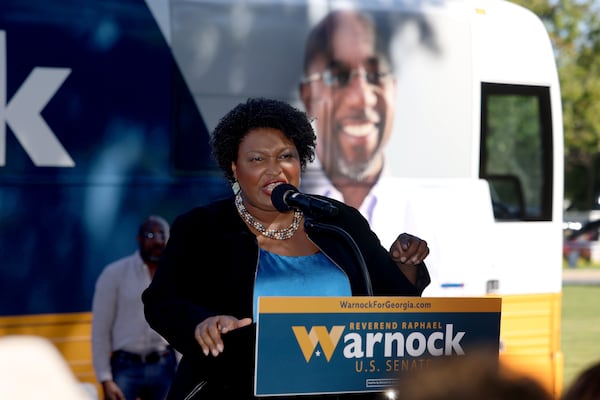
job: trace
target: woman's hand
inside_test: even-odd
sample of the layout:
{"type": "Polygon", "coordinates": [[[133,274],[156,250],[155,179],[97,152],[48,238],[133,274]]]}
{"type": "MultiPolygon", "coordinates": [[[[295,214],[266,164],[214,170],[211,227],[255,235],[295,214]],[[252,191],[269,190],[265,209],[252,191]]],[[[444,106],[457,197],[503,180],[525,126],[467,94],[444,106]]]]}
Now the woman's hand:
{"type": "Polygon", "coordinates": [[[416,266],[423,262],[423,260],[429,255],[429,249],[426,241],[412,235],[405,233],[401,233],[391,247],[389,251],[390,256],[407,278],[413,285],[417,284],[417,270],[416,266]]]}
{"type": "Polygon", "coordinates": [[[207,356],[211,354],[216,357],[225,350],[221,335],[231,331],[251,324],[253,319],[249,318],[238,319],[232,316],[224,315],[219,315],[217,316],[209,317],[197,325],[195,331],[195,337],[202,349],[203,353],[207,356]]]}
{"type": "Polygon", "coordinates": [[[413,235],[406,233],[401,233],[392,245],[390,249],[390,256],[397,264],[418,265],[428,256],[429,250],[427,242],[413,235]]]}

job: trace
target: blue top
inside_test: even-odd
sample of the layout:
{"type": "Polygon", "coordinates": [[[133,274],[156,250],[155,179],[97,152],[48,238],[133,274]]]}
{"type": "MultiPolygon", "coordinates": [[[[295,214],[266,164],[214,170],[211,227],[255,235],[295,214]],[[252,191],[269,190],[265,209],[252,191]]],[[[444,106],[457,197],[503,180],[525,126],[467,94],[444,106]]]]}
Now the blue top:
{"type": "Polygon", "coordinates": [[[283,256],[260,249],[260,256],[254,291],[254,320],[257,320],[258,313],[257,309],[259,296],[352,296],[350,283],[345,273],[321,252],[306,256],[283,256]]]}

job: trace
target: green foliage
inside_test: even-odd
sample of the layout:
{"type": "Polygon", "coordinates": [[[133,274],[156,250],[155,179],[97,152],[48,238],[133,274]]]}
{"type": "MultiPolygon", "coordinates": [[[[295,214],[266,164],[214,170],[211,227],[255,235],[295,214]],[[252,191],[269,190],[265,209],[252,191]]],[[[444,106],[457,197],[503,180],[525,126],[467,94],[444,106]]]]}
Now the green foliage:
{"type": "MultiPolygon", "coordinates": [[[[538,140],[540,127],[538,122],[539,106],[536,98],[529,96],[504,95],[500,96],[491,96],[488,100],[488,122],[489,136],[487,144],[488,148],[488,159],[487,172],[502,175],[516,175],[523,183],[526,204],[534,204],[539,206],[541,199],[539,198],[540,188],[534,187],[535,183],[541,181],[541,155],[536,151],[542,147],[538,140]]],[[[508,198],[515,189],[511,188],[507,193],[498,193],[502,199],[508,198]]]]}
{"type": "Polygon", "coordinates": [[[529,9],[541,18],[549,33],[556,56],[562,95],[564,132],[565,136],[565,197],[571,200],[574,209],[589,209],[594,207],[597,193],[600,187],[600,101],[600,2],[596,0],[513,0],[513,2],[529,9]]]}
{"type": "Polygon", "coordinates": [[[565,389],[573,381],[574,377],[591,364],[600,360],[600,353],[598,343],[600,335],[600,306],[598,302],[600,295],[600,286],[566,285],[563,289],[561,331],[561,346],[564,356],[564,385],[565,389]]]}

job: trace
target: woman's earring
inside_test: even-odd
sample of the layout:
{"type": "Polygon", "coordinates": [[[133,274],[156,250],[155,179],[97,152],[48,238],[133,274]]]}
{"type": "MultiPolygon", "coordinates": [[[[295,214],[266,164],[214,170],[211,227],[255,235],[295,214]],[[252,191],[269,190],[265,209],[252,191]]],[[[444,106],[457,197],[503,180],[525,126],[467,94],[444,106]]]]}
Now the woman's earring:
{"type": "Polygon", "coordinates": [[[232,187],[234,194],[238,194],[240,191],[241,190],[239,184],[237,180],[235,180],[232,185],[232,187]]]}

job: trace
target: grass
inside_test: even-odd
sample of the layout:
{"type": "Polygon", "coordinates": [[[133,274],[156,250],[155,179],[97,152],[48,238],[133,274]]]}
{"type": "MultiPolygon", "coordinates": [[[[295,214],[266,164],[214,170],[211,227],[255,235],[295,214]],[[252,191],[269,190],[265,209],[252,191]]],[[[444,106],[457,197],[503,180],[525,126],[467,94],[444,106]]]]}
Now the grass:
{"type": "Polygon", "coordinates": [[[561,331],[561,346],[564,357],[564,388],[568,387],[576,375],[593,363],[600,361],[600,285],[564,285],[563,289],[561,331]]]}

